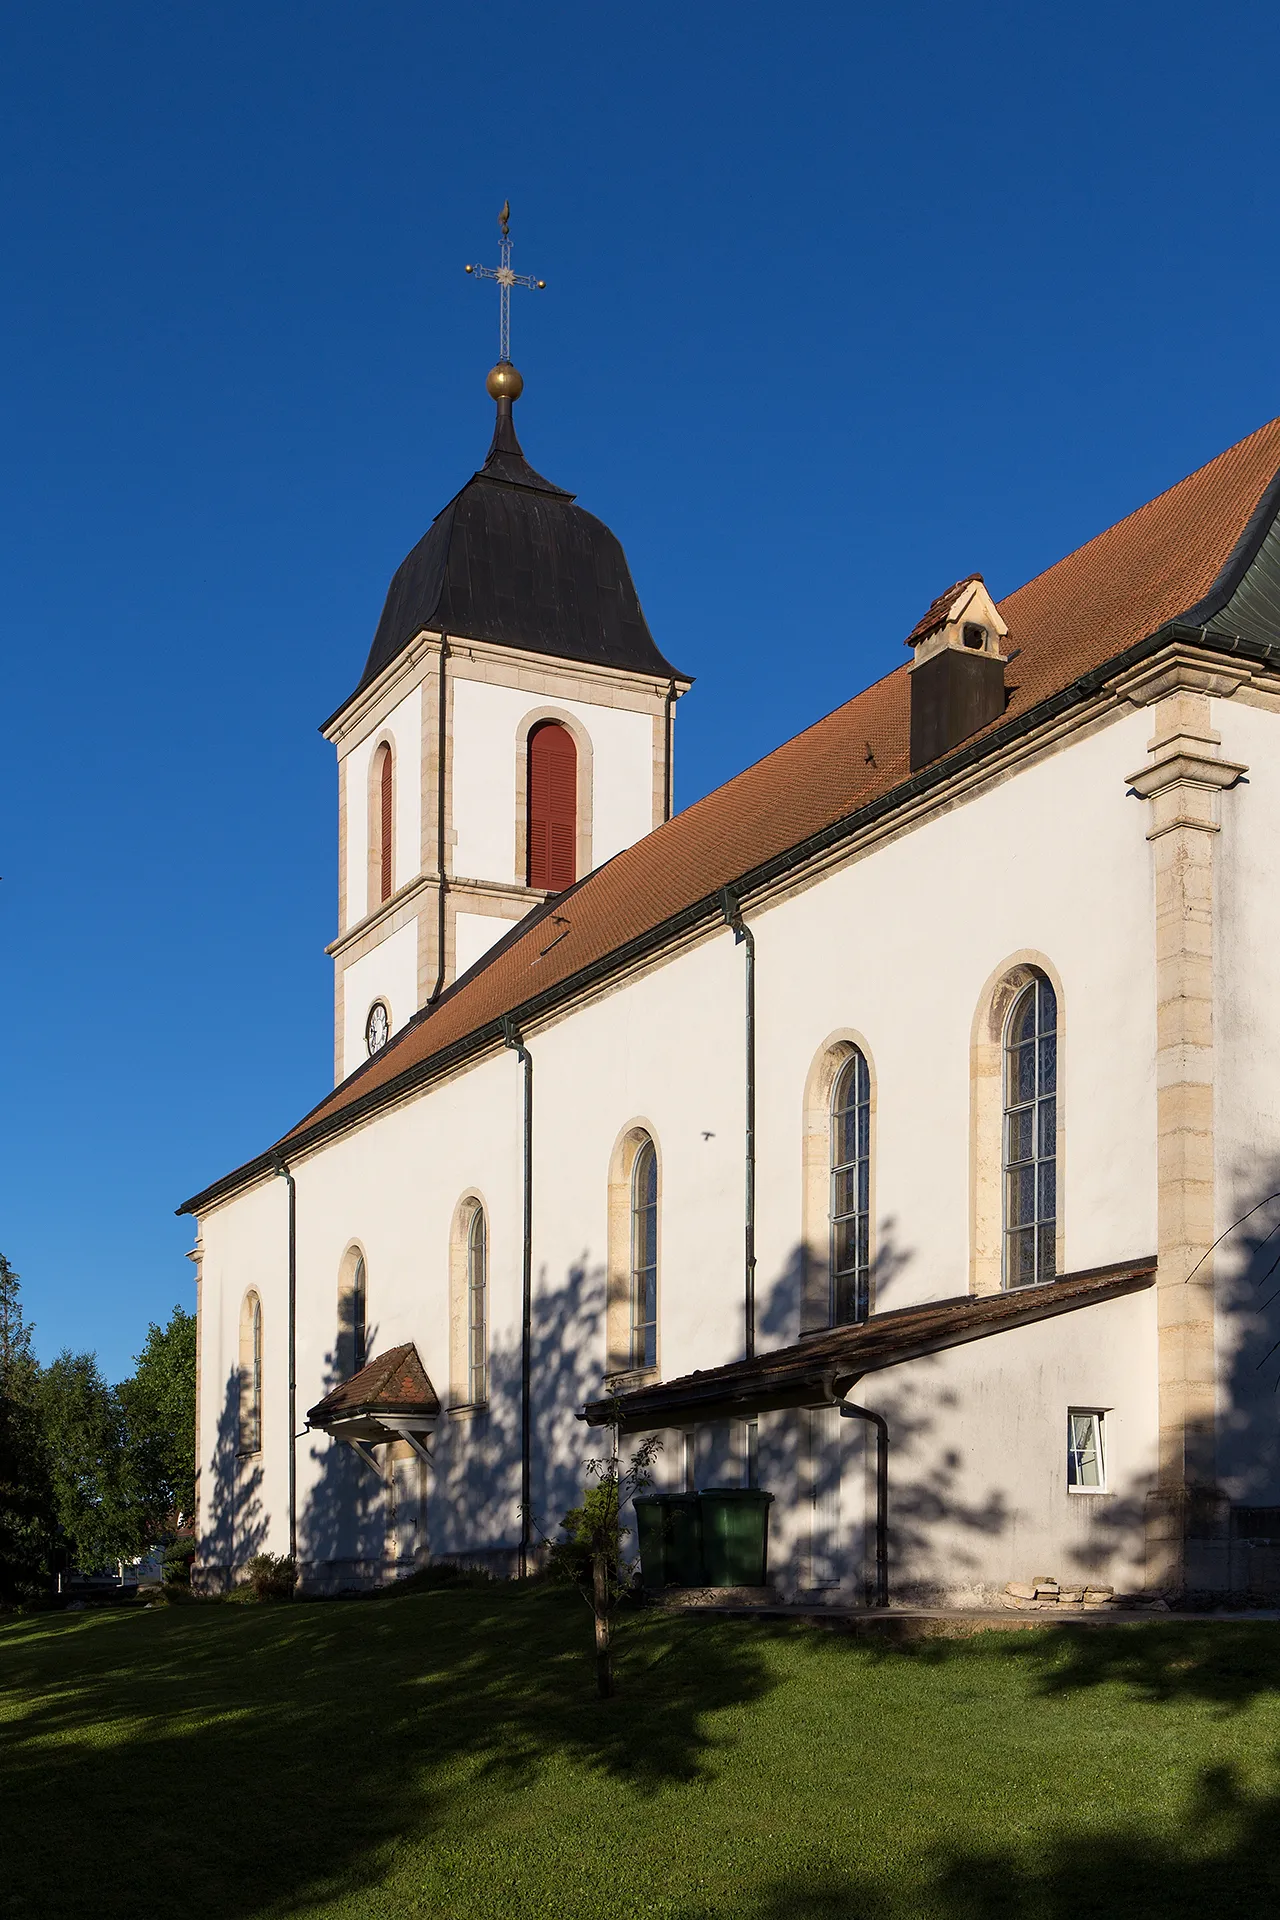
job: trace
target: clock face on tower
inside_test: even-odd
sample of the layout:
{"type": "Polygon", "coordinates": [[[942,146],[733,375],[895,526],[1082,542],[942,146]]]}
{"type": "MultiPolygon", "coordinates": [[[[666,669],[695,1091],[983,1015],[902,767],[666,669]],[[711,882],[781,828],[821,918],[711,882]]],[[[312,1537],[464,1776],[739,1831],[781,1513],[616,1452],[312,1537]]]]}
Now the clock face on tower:
{"type": "Polygon", "coordinates": [[[382,1001],[376,1001],[371,1008],[366,1023],[366,1042],[368,1054],[372,1057],[385,1046],[389,1037],[390,1026],[388,1010],[382,1001]]]}

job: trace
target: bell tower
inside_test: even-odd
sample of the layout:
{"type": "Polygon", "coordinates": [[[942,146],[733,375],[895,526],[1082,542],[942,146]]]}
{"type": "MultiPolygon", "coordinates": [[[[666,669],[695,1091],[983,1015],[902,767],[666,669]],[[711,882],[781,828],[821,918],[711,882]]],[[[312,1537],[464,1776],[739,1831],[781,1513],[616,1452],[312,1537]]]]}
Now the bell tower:
{"type": "Polygon", "coordinates": [[[503,207],[501,267],[466,271],[498,280],[501,356],[485,381],[497,415],[485,463],[439,514],[394,575],[360,682],[321,729],[337,751],[339,784],[339,931],[328,950],[335,965],[335,1078],[340,1082],[482,960],[532,907],[563,891],[667,818],[671,811],[674,710],[692,681],[666,661],[649,632],[621,545],[610,530],[526,462],[512,419],[524,382],[509,357],[509,298],[512,285],[542,286],[510,269],[509,207],[503,207]]]}

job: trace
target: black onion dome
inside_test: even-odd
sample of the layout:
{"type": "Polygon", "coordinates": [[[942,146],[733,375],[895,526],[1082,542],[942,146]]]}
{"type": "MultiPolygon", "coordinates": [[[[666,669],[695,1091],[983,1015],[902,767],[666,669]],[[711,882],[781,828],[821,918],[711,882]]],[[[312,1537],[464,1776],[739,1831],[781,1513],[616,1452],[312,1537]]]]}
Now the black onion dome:
{"type": "Polygon", "coordinates": [[[378,676],[423,629],[660,677],[683,679],[658,650],[645,620],[621,544],[602,522],[573,503],[576,497],[542,477],[526,462],[513,426],[510,399],[501,398],[492,445],[484,465],[441,512],[394,576],[357,692],[378,676]]]}

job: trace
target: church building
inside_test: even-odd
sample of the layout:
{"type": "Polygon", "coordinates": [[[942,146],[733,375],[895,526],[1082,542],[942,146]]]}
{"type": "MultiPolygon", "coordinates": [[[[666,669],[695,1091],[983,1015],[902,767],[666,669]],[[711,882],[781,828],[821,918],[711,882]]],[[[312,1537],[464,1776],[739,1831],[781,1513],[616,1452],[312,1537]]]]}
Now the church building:
{"type": "Polygon", "coordinates": [[[896,670],[681,814],[671,807],[675,709],[693,682],[651,635],[618,538],[525,460],[512,418],[523,382],[505,355],[487,381],[497,417],[490,453],[395,573],[363,672],[323,731],[338,755],[334,1089],[283,1138],[191,1199],[199,1293],[198,1582],[225,1587],[256,1551],[295,1555],[304,1593],[364,1588],[446,1559],[514,1575],[535,1571],[591,1460],[655,1434],[661,1490],[756,1487],[770,1494],[767,1585],[786,1600],[979,1605],[1051,1573],[1063,1587],[1201,1600],[1280,1591],[1280,901],[1280,421],[1273,421],[1004,599],[975,571],[928,601],[896,670]]]}

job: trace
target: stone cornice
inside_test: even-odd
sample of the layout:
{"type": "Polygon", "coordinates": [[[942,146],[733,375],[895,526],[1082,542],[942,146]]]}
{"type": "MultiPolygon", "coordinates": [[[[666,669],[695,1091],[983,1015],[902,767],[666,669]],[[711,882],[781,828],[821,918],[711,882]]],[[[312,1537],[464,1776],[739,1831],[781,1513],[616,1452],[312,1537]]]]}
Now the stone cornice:
{"type": "MultiPolygon", "coordinates": [[[[593,683],[634,693],[643,692],[660,702],[672,683],[659,676],[566,659],[452,634],[447,638],[451,657],[460,654],[474,661],[490,660],[518,670],[593,683]]],[[[439,658],[447,637],[425,629],[370,683],[327,720],[319,729],[325,738],[338,747],[363,732],[385,701],[388,711],[417,681],[424,662],[439,658]]],[[[694,684],[686,676],[673,676],[677,699],[694,684]]]]}

